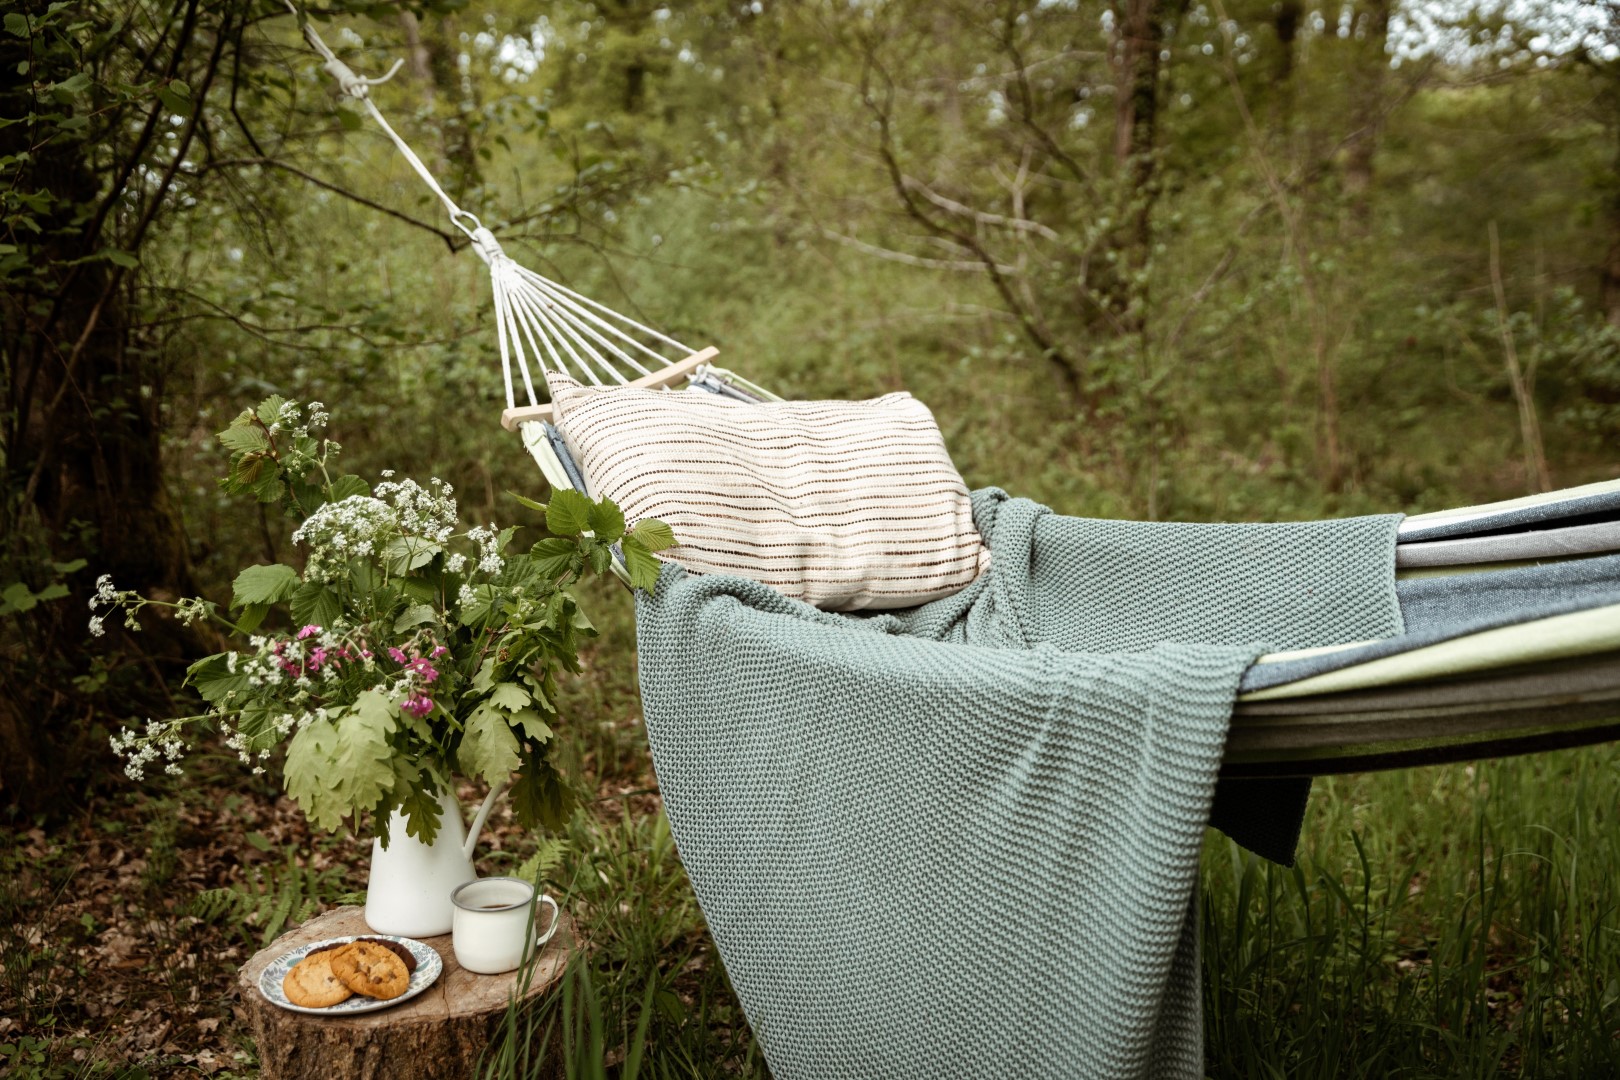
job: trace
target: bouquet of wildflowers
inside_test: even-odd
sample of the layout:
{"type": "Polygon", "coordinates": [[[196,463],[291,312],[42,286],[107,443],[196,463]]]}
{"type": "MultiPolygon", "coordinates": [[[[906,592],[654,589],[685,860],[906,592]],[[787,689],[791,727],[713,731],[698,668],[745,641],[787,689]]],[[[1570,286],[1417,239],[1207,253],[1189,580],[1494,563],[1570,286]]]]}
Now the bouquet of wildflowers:
{"type": "Polygon", "coordinates": [[[183,622],[214,618],[239,637],[245,648],[208,656],[189,667],[187,679],[209,706],[199,715],[150,722],[111,737],[134,780],[159,762],[172,774],[195,737],[216,727],[245,764],[261,773],[284,745],[283,783],[313,823],[328,829],[367,811],[385,838],[391,811],[402,811],[409,834],[430,843],[439,824],[438,793],[448,788],[452,771],[510,787],[514,808],[524,824],[557,827],[566,813],[566,791],[549,757],[558,670],[578,671],[577,645],[594,632],[571,588],[585,574],[616,570],[638,587],[652,588],[659,566],[652,553],[674,543],[668,526],[651,518],[628,526],[615,504],[557,491],[548,505],[519,500],[545,512],[550,536],[521,554],[511,549],[514,530],[491,525],[462,529],[452,487],[434,478],[426,487],[386,472],[374,488],[355,475],[332,475],[338,445],[314,433],[326,423],[325,411],[272,397],[239,417],[219,437],[232,454],[225,490],[254,496],[301,521],[292,537],[304,553],[303,569],[277,564],[247,567],[236,576],[228,614],[200,597],[163,605],[99,580],[90,626],[97,634],[113,609],[135,630],[146,606],[169,606],[183,622]]]}

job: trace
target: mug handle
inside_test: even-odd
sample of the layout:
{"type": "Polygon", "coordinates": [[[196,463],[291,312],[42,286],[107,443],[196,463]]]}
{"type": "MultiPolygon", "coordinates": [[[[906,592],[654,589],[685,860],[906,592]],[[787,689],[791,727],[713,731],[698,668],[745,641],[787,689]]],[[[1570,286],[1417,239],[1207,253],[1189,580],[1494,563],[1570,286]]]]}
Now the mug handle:
{"type": "Polygon", "coordinates": [[[551,896],[541,893],[538,898],[539,902],[549,905],[552,910],[552,918],[548,928],[543,935],[537,936],[533,942],[533,948],[538,949],[546,944],[554,936],[560,921],[560,909],[557,903],[551,896]]]}

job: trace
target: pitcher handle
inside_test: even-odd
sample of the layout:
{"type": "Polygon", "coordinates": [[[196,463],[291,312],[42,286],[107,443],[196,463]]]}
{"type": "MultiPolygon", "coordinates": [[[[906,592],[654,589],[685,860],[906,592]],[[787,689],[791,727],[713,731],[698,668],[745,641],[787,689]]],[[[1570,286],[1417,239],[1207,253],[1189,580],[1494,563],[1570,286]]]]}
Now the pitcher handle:
{"type": "Polygon", "coordinates": [[[482,829],[498,798],[504,793],[508,786],[508,780],[492,786],[488,794],[481,805],[469,827],[462,854],[470,863],[473,859],[473,854],[482,829]]]}

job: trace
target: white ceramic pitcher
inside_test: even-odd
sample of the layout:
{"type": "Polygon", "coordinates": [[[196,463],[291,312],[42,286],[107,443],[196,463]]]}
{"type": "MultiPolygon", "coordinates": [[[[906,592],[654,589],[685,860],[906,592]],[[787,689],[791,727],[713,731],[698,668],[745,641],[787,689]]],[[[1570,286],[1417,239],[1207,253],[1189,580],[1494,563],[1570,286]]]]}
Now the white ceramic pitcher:
{"type": "Polygon", "coordinates": [[[396,810],[391,816],[388,847],[384,848],[380,837],[374,838],[364,919],[373,932],[410,937],[427,937],[451,933],[454,908],[450,895],[458,886],[474,879],[473,853],[485,821],[505,785],[492,787],[468,830],[464,830],[461,806],[451,791],[442,791],[437,799],[442,813],[434,842],[428,845],[407,834],[406,818],[396,810]]]}

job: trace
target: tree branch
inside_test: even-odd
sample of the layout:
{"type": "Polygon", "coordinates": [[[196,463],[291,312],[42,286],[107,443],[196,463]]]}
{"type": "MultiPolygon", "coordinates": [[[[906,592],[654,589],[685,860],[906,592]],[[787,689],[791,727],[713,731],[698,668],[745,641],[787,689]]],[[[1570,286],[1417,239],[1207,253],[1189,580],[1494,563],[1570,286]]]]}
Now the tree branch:
{"type": "Polygon", "coordinates": [[[1012,286],[1007,267],[988,252],[974,235],[953,228],[935,219],[918,201],[905,181],[905,176],[894,150],[892,124],[893,84],[877,59],[874,49],[868,43],[861,75],[861,99],[878,124],[879,153],[888,173],[893,188],[907,214],[934,235],[950,239],[972,253],[984,267],[1002,300],[1017,318],[1025,334],[1056,369],[1069,391],[1078,398],[1081,392],[1079,365],[1047,334],[1012,286]],[[885,97],[881,106],[872,93],[871,79],[874,72],[884,80],[885,97]]]}
{"type": "Polygon", "coordinates": [[[192,171],[188,175],[201,176],[215,169],[234,167],[262,167],[279,169],[290,173],[314,185],[376,211],[431,233],[443,240],[451,254],[459,251],[470,242],[464,237],[440,228],[332,183],[282,160],[268,157],[248,157],[210,161],[200,168],[192,171]]]}

